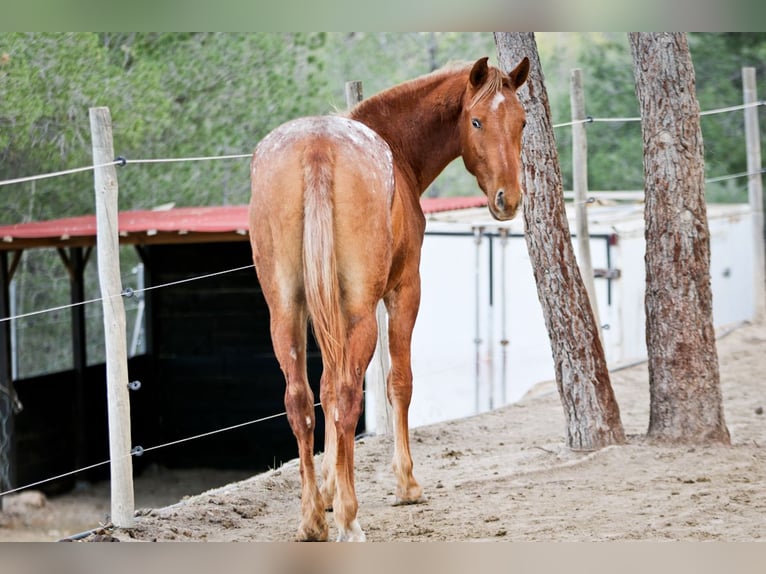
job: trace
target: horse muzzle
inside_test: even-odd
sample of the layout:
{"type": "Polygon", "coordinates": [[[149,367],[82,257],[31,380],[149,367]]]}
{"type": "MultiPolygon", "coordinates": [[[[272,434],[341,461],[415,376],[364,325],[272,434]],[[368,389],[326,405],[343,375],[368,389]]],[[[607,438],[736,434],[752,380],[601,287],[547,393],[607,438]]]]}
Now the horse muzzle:
{"type": "Polygon", "coordinates": [[[521,198],[522,194],[520,188],[518,193],[514,194],[508,193],[505,188],[500,188],[495,193],[493,198],[490,198],[489,205],[490,212],[494,218],[500,221],[504,221],[512,219],[516,214],[518,207],[521,202],[521,198]]]}

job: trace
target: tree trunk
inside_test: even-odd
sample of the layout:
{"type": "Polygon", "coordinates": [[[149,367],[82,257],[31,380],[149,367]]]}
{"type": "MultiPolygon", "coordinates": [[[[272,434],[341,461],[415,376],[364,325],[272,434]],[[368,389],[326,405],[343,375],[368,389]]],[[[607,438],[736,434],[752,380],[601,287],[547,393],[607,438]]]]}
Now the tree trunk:
{"type": "Polygon", "coordinates": [[[523,213],[526,240],[532,263],[538,292],[551,342],[557,386],[565,412],[567,443],[570,448],[578,450],[591,450],[625,442],[619,410],[610,382],[603,349],[588,297],[575,257],[564,206],[561,175],[551,120],[550,110],[535,40],[533,33],[494,33],[501,67],[510,70],[525,55],[531,60],[531,71],[525,87],[520,88],[519,97],[527,113],[522,155],[525,173],[523,213]]]}
{"type": "Polygon", "coordinates": [[[704,191],[704,163],[699,111],[695,90],[695,76],[685,33],[631,33],[629,37],[633,58],[637,94],[641,111],[645,182],[646,291],[645,298],[647,351],[649,359],[650,417],[648,436],[652,441],[690,443],[719,442],[729,444],[730,438],[724,421],[716,344],[712,316],[712,295],[710,281],[710,245],[704,191]]]}

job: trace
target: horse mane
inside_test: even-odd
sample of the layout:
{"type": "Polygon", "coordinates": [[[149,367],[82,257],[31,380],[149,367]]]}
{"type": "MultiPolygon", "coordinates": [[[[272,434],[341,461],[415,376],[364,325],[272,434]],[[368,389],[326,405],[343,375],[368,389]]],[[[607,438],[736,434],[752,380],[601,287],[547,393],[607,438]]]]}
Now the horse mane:
{"type": "MultiPolygon", "coordinates": [[[[361,101],[345,113],[353,117],[364,111],[376,110],[398,100],[402,96],[406,94],[411,94],[432,83],[460,71],[460,68],[444,67],[431,72],[393,86],[385,89],[361,101]]],[[[403,98],[406,100],[411,100],[411,98],[403,98]]]]}
{"type": "MultiPolygon", "coordinates": [[[[392,101],[396,99],[397,95],[416,92],[422,87],[449,77],[463,74],[468,75],[474,62],[462,60],[458,61],[451,61],[439,68],[431,72],[386,89],[360,102],[344,114],[353,116],[362,108],[379,106],[382,101],[392,101]]],[[[504,85],[510,85],[510,80],[507,74],[498,68],[490,65],[488,69],[488,78],[470,101],[469,108],[473,107],[485,98],[492,96],[501,90],[504,85]]]]}

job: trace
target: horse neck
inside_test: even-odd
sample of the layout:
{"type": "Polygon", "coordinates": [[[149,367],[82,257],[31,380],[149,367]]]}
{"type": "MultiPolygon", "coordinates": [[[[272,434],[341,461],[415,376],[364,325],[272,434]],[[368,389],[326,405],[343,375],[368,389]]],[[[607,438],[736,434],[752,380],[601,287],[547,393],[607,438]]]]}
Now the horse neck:
{"type": "Polygon", "coordinates": [[[466,73],[434,74],[410,81],[385,91],[362,102],[350,111],[349,117],[365,124],[379,134],[391,147],[397,168],[408,179],[414,192],[420,195],[451,161],[460,156],[460,142],[458,124],[467,77],[466,73]]]}

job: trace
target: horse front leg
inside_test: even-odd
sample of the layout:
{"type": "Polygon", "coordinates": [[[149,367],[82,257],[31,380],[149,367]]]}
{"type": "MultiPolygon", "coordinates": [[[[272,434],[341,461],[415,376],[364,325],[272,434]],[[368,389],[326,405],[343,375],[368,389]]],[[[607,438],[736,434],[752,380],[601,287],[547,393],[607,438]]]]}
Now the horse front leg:
{"type": "Polygon", "coordinates": [[[387,378],[387,398],[392,406],[394,422],[394,452],[392,466],[397,483],[395,504],[411,504],[425,501],[422,488],[413,476],[413,463],[410,450],[408,412],[412,394],[411,340],[420,301],[420,277],[416,271],[412,280],[403,281],[400,287],[386,297],[385,302],[389,315],[389,351],[391,359],[391,369],[387,378]]]}

